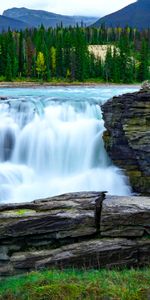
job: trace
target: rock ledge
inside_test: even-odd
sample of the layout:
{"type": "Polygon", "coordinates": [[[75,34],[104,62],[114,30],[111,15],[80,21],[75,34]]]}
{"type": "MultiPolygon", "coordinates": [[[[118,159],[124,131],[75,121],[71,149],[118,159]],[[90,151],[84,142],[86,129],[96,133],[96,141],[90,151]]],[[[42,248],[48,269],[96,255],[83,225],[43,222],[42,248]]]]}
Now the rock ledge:
{"type": "Polygon", "coordinates": [[[29,203],[4,205],[0,205],[0,277],[19,274],[48,267],[54,267],[65,268],[69,267],[88,268],[104,268],[140,266],[150,265],[150,198],[146,197],[119,197],[105,196],[104,192],[87,192],[83,193],[76,193],[63,195],[56,197],[40,200],[29,203]]]}

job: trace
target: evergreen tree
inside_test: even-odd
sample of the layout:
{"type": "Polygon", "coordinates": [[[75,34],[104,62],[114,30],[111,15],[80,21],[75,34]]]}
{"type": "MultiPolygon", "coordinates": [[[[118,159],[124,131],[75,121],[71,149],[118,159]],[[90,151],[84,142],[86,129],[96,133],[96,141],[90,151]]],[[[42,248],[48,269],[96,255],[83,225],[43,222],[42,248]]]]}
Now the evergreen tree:
{"type": "Polygon", "coordinates": [[[110,46],[109,48],[108,46],[105,60],[104,67],[104,78],[106,81],[107,82],[112,81],[112,77],[113,73],[112,69],[113,65],[112,51],[110,46]]]}
{"type": "Polygon", "coordinates": [[[19,56],[18,61],[19,59],[19,64],[18,69],[20,78],[22,75],[23,77],[24,71],[24,52],[23,37],[23,33],[24,32],[20,31],[19,40],[19,56]]]}
{"type": "Polygon", "coordinates": [[[77,27],[76,36],[75,53],[75,61],[76,59],[75,67],[75,71],[76,79],[80,81],[84,81],[87,77],[88,78],[87,70],[88,66],[88,50],[87,46],[83,32],[83,29],[77,27]]]}
{"type": "Polygon", "coordinates": [[[144,39],[143,38],[142,43],[140,54],[140,61],[138,73],[138,78],[141,82],[142,81],[149,79],[149,51],[148,42],[144,39]]]}
{"type": "Polygon", "coordinates": [[[28,77],[31,77],[32,73],[32,65],[34,53],[34,49],[31,38],[30,36],[27,36],[26,43],[26,59],[27,63],[26,68],[26,73],[28,77]]]}
{"type": "Polygon", "coordinates": [[[7,54],[6,70],[5,72],[6,80],[7,81],[11,81],[12,79],[12,71],[11,60],[9,54],[7,54]]]}
{"type": "Polygon", "coordinates": [[[121,75],[122,69],[120,69],[120,59],[119,48],[118,50],[115,46],[113,49],[113,54],[112,69],[112,78],[113,82],[118,83],[119,83],[121,79],[121,75]]]}
{"type": "Polygon", "coordinates": [[[36,65],[36,69],[38,76],[38,78],[42,78],[43,79],[45,72],[46,68],[44,56],[42,52],[39,52],[37,56],[36,65]]]}
{"type": "Polygon", "coordinates": [[[56,75],[56,48],[52,46],[50,50],[50,66],[52,78],[53,77],[57,76],[56,75]]]}

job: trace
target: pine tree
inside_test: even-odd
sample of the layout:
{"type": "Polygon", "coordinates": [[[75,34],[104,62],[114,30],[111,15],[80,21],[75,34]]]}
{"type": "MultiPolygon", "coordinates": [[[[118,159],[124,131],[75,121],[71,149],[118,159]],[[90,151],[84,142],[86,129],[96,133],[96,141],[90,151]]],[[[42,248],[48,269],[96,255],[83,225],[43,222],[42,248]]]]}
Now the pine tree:
{"type": "Polygon", "coordinates": [[[38,78],[42,78],[43,79],[45,72],[46,68],[44,56],[42,52],[39,52],[37,56],[36,65],[36,69],[38,76],[38,78]]]}
{"type": "Polygon", "coordinates": [[[53,77],[57,76],[56,75],[56,48],[52,46],[50,50],[50,64],[52,78],[53,77]]]}
{"type": "Polygon", "coordinates": [[[23,37],[23,33],[24,32],[20,31],[19,40],[19,59],[18,57],[19,63],[18,69],[19,71],[19,75],[20,77],[23,76],[24,72],[24,52],[23,37]]]}
{"type": "Polygon", "coordinates": [[[58,78],[62,78],[64,74],[64,70],[63,57],[63,49],[61,45],[61,42],[57,42],[59,43],[56,45],[56,75],[58,78]]]}
{"type": "Polygon", "coordinates": [[[113,65],[112,51],[110,46],[109,48],[108,46],[105,60],[104,67],[104,78],[106,81],[107,82],[112,81],[112,77],[113,73],[112,69],[113,65]]]}
{"type": "MultiPolygon", "coordinates": [[[[26,61],[27,59],[26,73],[28,77],[31,77],[32,73],[32,64],[34,52],[34,49],[31,38],[32,37],[28,36],[26,40],[26,61]]],[[[27,34],[29,35],[29,33],[27,34]]]]}
{"type": "Polygon", "coordinates": [[[6,69],[5,73],[6,79],[6,81],[11,81],[12,79],[12,69],[11,60],[9,54],[7,54],[7,58],[6,69]]]}
{"type": "Polygon", "coordinates": [[[88,79],[88,65],[89,61],[88,60],[89,56],[88,49],[84,34],[83,33],[83,29],[81,29],[77,27],[76,32],[76,36],[75,53],[75,60],[76,58],[75,67],[75,73],[76,79],[80,81],[84,81],[87,77],[88,79]]]}
{"type": "Polygon", "coordinates": [[[148,42],[144,39],[143,38],[142,43],[140,54],[140,61],[138,73],[138,77],[139,81],[143,81],[149,79],[149,51],[148,42]]]}
{"type": "Polygon", "coordinates": [[[113,54],[112,69],[112,81],[116,83],[119,83],[121,79],[121,74],[122,70],[120,70],[120,64],[119,49],[118,49],[114,46],[113,50],[113,54]]]}

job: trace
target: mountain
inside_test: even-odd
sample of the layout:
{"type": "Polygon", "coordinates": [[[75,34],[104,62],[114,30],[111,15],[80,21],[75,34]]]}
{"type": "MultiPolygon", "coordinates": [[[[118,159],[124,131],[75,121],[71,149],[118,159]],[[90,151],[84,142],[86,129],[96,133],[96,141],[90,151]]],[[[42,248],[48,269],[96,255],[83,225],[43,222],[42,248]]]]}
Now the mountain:
{"type": "Polygon", "coordinates": [[[114,13],[108,15],[101,18],[95,23],[91,26],[98,27],[102,24],[106,24],[104,25],[109,26],[115,27],[118,26],[123,27],[127,26],[127,25],[135,28],[142,29],[150,27],[150,0],[138,0],[137,2],[133,3],[118,11],[114,13]]]}
{"type": "Polygon", "coordinates": [[[21,21],[22,20],[16,20],[12,18],[4,16],[1,16],[0,14],[0,31],[4,31],[3,30],[5,31],[9,29],[7,28],[11,28],[12,30],[16,30],[14,29],[18,30],[25,29],[28,25],[26,23],[21,21]]]}
{"type": "Polygon", "coordinates": [[[41,10],[36,10],[28,9],[23,7],[21,8],[13,8],[6,10],[3,12],[3,16],[15,19],[21,21],[22,21],[28,24],[28,27],[37,27],[41,25],[42,24],[46,27],[54,27],[59,24],[63,23],[63,26],[68,26],[72,25],[73,26],[77,24],[81,24],[82,21],[84,25],[88,26],[90,25],[98,19],[94,17],[67,16],[53,13],[41,10]]]}

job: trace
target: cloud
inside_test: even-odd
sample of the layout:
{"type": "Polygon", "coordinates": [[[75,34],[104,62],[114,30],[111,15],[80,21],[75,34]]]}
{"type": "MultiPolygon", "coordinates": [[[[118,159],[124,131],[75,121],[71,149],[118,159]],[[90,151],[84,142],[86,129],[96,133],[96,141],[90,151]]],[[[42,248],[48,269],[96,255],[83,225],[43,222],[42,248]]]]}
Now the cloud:
{"type": "Polygon", "coordinates": [[[24,7],[24,6],[28,8],[37,9],[48,10],[48,11],[62,14],[73,15],[78,15],[101,16],[115,11],[135,1],[136,0],[81,0],[30,0],[26,0],[25,2],[22,0],[5,0],[5,2],[2,2],[0,7],[1,13],[6,9],[14,7],[24,7]]]}

